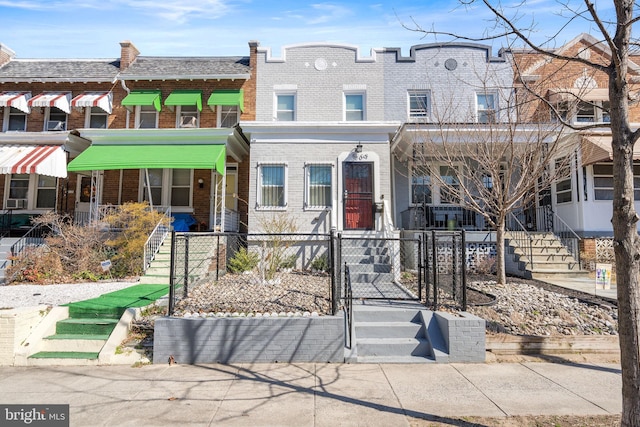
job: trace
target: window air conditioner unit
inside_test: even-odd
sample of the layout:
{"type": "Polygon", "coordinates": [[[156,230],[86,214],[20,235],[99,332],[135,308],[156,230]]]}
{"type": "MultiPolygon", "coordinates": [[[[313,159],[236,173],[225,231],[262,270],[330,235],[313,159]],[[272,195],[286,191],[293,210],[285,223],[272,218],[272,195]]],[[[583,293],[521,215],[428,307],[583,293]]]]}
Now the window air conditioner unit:
{"type": "Polygon", "coordinates": [[[47,130],[50,131],[64,131],[66,123],[63,121],[48,121],[47,124],[47,130]]]}
{"type": "Polygon", "coordinates": [[[6,208],[9,209],[22,209],[26,208],[27,204],[27,200],[25,199],[7,199],[6,202],[6,208]]]}
{"type": "Polygon", "coordinates": [[[195,128],[197,125],[197,117],[195,116],[182,116],[181,118],[180,127],[183,128],[195,128]]]}

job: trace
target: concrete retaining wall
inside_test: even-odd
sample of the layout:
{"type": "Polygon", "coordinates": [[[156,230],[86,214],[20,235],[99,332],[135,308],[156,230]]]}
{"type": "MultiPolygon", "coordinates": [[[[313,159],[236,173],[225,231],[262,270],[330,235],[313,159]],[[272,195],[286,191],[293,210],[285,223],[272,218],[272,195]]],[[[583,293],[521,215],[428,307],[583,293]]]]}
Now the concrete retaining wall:
{"type": "Polygon", "coordinates": [[[434,316],[438,323],[447,347],[449,362],[485,362],[485,349],[486,345],[485,320],[466,312],[461,312],[456,315],[444,312],[435,312],[434,316]]]}
{"type": "Polygon", "coordinates": [[[167,363],[171,355],[177,363],[191,364],[200,363],[301,362],[344,362],[344,321],[342,316],[322,316],[320,317],[278,318],[180,318],[163,317],[155,321],[153,363],[167,363]]]}
{"type": "Polygon", "coordinates": [[[5,310],[0,310],[0,366],[14,365],[15,355],[22,343],[31,333],[32,329],[39,324],[47,313],[47,306],[43,305],[34,307],[20,308],[5,310]]]}

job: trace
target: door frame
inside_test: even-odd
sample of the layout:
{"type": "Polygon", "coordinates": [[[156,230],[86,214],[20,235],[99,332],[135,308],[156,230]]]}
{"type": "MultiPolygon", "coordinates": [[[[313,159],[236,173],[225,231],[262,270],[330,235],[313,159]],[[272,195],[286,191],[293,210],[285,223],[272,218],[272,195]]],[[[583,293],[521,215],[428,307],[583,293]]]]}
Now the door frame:
{"type": "MultiPolygon", "coordinates": [[[[380,201],[381,197],[380,191],[381,187],[380,182],[380,171],[381,171],[379,155],[375,152],[371,151],[364,151],[357,153],[353,150],[340,153],[338,156],[337,163],[338,168],[337,175],[338,182],[336,187],[338,191],[336,207],[334,210],[336,216],[334,224],[336,224],[338,231],[344,230],[345,221],[344,212],[345,207],[344,200],[344,192],[345,188],[344,177],[344,163],[352,163],[361,162],[373,164],[372,172],[373,176],[373,202],[380,201]]],[[[374,214],[374,220],[373,229],[376,230],[376,217],[374,214]]]]}

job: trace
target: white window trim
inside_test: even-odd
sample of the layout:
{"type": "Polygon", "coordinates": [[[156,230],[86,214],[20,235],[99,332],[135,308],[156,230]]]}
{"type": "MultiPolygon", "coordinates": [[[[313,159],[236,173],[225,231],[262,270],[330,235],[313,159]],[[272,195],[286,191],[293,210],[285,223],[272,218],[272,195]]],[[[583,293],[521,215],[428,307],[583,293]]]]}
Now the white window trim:
{"type": "Polygon", "coordinates": [[[256,189],[256,210],[263,211],[286,211],[288,208],[288,163],[284,162],[258,162],[256,166],[257,170],[256,189]],[[283,193],[283,202],[284,206],[264,206],[262,203],[262,166],[284,166],[283,193]]]}
{"type": "Polygon", "coordinates": [[[293,117],[291,121],[297,121],[297,91],[286,90],[288,91],[278,91],[274,92],[273,105],[273,120],[278,122],[278,96],[293,96],[293,117]]]}
{"type": "MultiPolygon", "coordinates": [[[[171,200],[172,180],[173,169],[162,168],[161,200],[159,204],[155,199],[153,202],[154,206],[169,206],[171,200]]],[[[193,182],[194,170],[190,168],[189,191],[189,206],[171,206],[171,212],[189,213],[193,213],[193,196],[194,186],[193,182]]],[[[145,195],[145,183],[146,175],[144,169],[140,169],[139,182],[138,201],[143,202],[145,195]]]]}
{"type": "MultiPolygon", "coordinates": [[[[183,106],[177,106],[176,109],[176,128],[182,128],[181,126],[182,114],[182,110],[183,106]]],[[[195,115],[196,119],[195,128],[199,128],[200,126],[200,111],[199,111],[196,106],[195,111],[195,115]]],[[[189,113],[193,113],[190,110],[189,113]]]]}
{"type": "MultiPolygon", "coordinates": [[[[44,127],[43,129],[46,133],[48,130],[48,124],[50,120],[51,110],[51,109],[56,107],[45,107],[45,114],[44,127]]],[[[64,129],[60,130],[65,132],[68,128],[68,126],[69,114],[63,112],[65,115],[65,124],[64,129]]]]}
{"type": "MultiPolygon", "coordinates": [[[[408,189],[409,199],[409,206],[413,207],[422,206],[422,202],[416,203],[413,202],[413,182],[414,170],[415,166],[412,164],[409,169],[408,189]]],[[[431,196],[431,202],[425,204],[430,205],[435,205],[434,194],[434,190],[437,186],[435,181],[434,183],[433,171],[431,166],[429,166],[429,173],[428,175],[430,180],[431,196]]],[[[424,176],[421,174],[415,174],[418,176],[424,176]]]]}
{"type": "MultiPolygon", "coordinates": [[[[573,124],[581,124],[604,123],[610,123],[604,121],[603,100],[595,100],[583,99],[584,103],[595,104],[591,106],[594,112],[593,117],[594,121],[578,121],[578,108],[579,102],[575,103],[572,107],[571,115],[573,124]]],[[[604,101],[605,102],[609,101],[604,101]]]]}
{"type": "Polygon", "coordinates": [[[366,91],[360,90],[345,90],[343,93],[343,102],[342,121],[348,121],[352,122],[367,121],[367,100],[366,91]],[[362,120],[348,120],[347,118],[346,97],[349,95],[358,95],[362,96],[362,120]]]}
{"type": "MultiPolygon", "coordinates": [[[[55,201],[54,208],[47,207],[45,208],[40,208],[36,207],[37,199],[37,194],[39,189],[38,184],[38,174],[29,174],[29,177],[27,191],[26,206],[15,210],[45,211],[49,211],[56,208],[58,201],[59,180],[56,178],[55,191],[55,201]]],[[[7,199],[9,199],[10,192],[11,176],[13,174],[8,174],[5,180],[4,200],[2,202],[4,209],[7,209],[7,199]]],[[[48,186],[46,189],[50,189],[48,186]]]]}
{"type": "MultiPolygon", "coordinates": [[[[222,106],[216,106],[216,126],[219,128],[223,127],[222,126],[222,106]]],[[[238,106],[233,106],[236,108],[236,112],[237,116],[236,118],[236,122],[237,124],[240,120],[241,114],[240,107],[238,106]]]]}
{"type": "Polygon", "coordinates": [[[333,204],[334,184],[335,180],[334,176],[335,168],[335,164],[330,162],[305,162],[304,166],[305,170],[304,177],[304,202],[303,209],[309,211],[322,211],[333,208],[333,204]],[[311,198],[310,193],[310,166],[326,166],[331,167],[331,180],[330,187],[331,201],[332,205],[328,206],[321,206],[311,205],[309,202],[311,198]]]}
{"type": "MultiPolygon", "coordinates": [[[[8,107],[3,107],[4,111],[3,123],[3,127],[2,131],[4,132],[8,132],[11,107],[7,106],[8,107]]],[[[27,131],[28,117],[29,115],[23,112],[21,112],[23,116],[24,114],[25,120],[25,125],[24,130],[20,131],[9,131],[12,132],[23,132],[27,131]]]]}
{"type": "Polygon", "coordinates": [[[575,184],[573,178],[574,174],[572,170],[573,168],[573,161],[565,159],[560,158],[555,160],[553,164],[554,168],[554,173],[558,174],[556,170],[558,162],[570,162],[565,166],[567,169],[567,176],[558,176],[553,184],[553,188],[552,201],[556,204],[566,205],[567,204],[574,203],[574,192],[575,184]],[[558,201],[558,194],[564,194],[567,193],[570,195],[570,200],[562,202],[558,201]],[[569,188],[564,190],[558,191],[558,184],[569,181],[569,188]]]}
{"type": "MultiPolygon", "coordinates": [[[[85,111],[85,122],[84,127],[86,128],[90,128],[91,119],[92,115],[92,107],[84,107],[85,111]]],[[[108,126],[109,114],[101,109],[102,113],[98,113],[95,115],[102,115],[106,117],[106,124],[105,129],[109,127],[108,126]]]]}
{"type": "MultiPolygon", "coordinates": [[[[478,123],[483,123],[480,120],[480,113],[478,101],[478,96],[483,95],[493,95],[494,104],[493,106],[494,118],[493,122],[490,121],[485,124],[498,123],[500,122],[499,113],[499,100],[497,91],[493,90],[487,90],[483,91],[477,91],[475,94],[475,121],[478,123]]],[[[490,110],[481,110],[484,111],[492,111],[490,110]]]]}
{"type": "MultiPolygon", "coordinates": [[[[140,124],[140,122],[141,106],[137,105],[139,106],[135,106],[135,128],[138,129],[140,124]]],[[[155,113],[155,126],[154,128],[158,129],[159,119],[159,113],[154,107],[155,113]]]]}
{"type": "Polygon", "coordinates": [[[431,119],[431,94],[430,90],[422,89],[408,89],[407,92],[407,118],[409,122],[429,122],[431,119]],[[411,95],[426,95],[426,115],[423,117],[411,117],[411,95]]]}

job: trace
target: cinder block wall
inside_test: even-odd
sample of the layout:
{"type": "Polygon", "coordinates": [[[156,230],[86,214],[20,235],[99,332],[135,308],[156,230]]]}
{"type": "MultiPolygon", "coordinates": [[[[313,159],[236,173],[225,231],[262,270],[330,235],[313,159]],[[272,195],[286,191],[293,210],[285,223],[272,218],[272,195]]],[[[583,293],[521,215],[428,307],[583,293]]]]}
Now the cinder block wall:
{"type": "Polygon", "coordinates": [[[459,313],[455,315],[443,312],[436,312],[434,314],[446,343],[449,354],[449,362],[485,362],[485,357],[486,345],[485,320],[476,316],[466,313],[459,313]]]}
{"type": "Polygon", "coordinates": [[[0,310],[0,366],[14,365],[14,356],[21,343],[28,337],[32,330],[43,318],[46,311],[46,306],[36,306],[38,307],[19,308],[7,310],[0,310]]]}
{"type": "Polygon", "coordinates": [[[186,364],[204,363],[299,362],[344,362],[344,321],[342,316],[324,316],[320,317],[276,318],[174,318],[166,317],[155,320],[153,363],[166,363],[172,355],[176,362],[186,364]]]}

